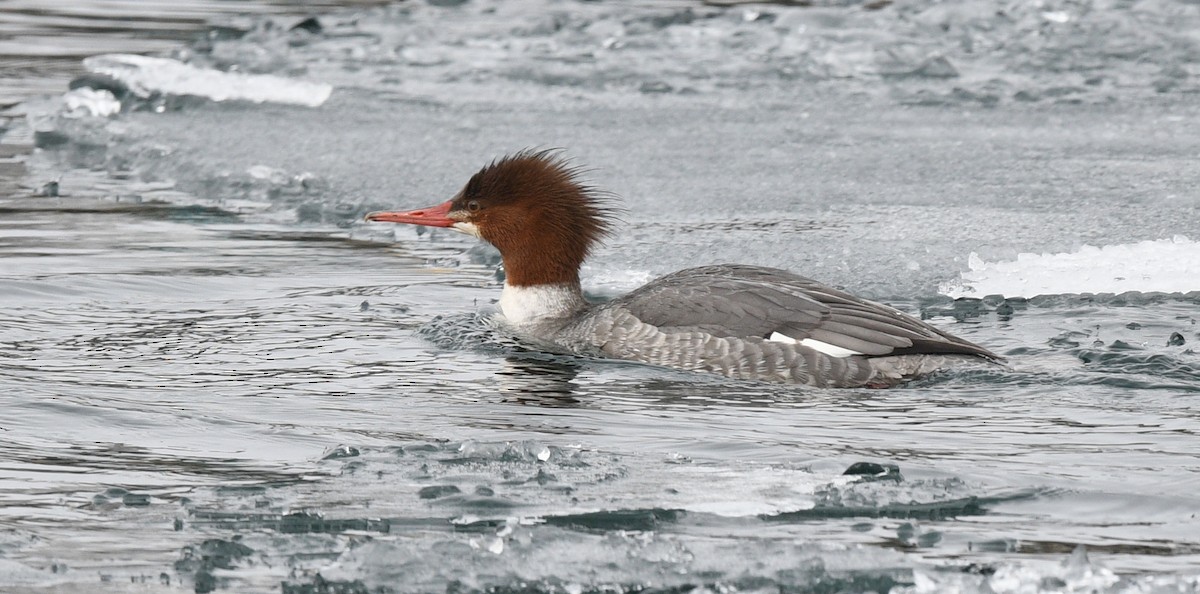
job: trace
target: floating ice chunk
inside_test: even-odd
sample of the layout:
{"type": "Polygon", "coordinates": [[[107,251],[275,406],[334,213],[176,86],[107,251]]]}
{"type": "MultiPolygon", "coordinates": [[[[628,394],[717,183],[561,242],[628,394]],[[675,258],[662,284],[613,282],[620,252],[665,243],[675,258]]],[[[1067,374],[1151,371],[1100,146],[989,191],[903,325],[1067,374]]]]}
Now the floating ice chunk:
{"type": "Polygon", "coordinates": [[[63,95],[63,101],[68,113],[72,115],[87,115],[95,117],[108,117],[120,112],[121,108],[120,102],[111,91],[104,89],[99,90],[85,87],[81,87],[70,91],[63,95]]]}
{"type": "Polygon", "coordinates": [[[256,179],[263,180],[279,185],[286,184],[290,176],[283,170],[259,164],[252,166],[247,169],[247,173],[252,177],[256,179]]]}
{"type": "Polygon", "coordinates": [[[780,514],[815,508],[817,490],[831,487],[842,488],[859,480],[857,476],[819,475],[805,469],[758,466],[732,468],[701,465],[674,466],[668,478],[671,482],[672,491],[656,500],[658,506],[733,518],[780,514]]]}
{"type": "Polygon", "coordinates": [[[452,518],[449,520],[452,525],[468,525],[480,522],[484,520],[483,517],[470,514],[465,514],[452,518]]]}
{"type": "MultiPolygon", "coordinates": [[[[1008,563],[999,564],[992,575],[979,576],[960,572],[938,572],[919,568],[913,571],[913,585],[894,588],[891,592],[895,594],[939,594],[949,592],[993,592],[997,593],[1084,592],[1091,593],[1117,591],[1112,587],[1122,580],[1113,571],[1089,561],[1084,548],[1080,546],[1060,563],[1037,561],[1022,564],[1008,563]]],[[[1124,591],[1148,592],[1161,590],[1132,588],[1124,591]]],[[[1187,591],[1182,589],[1165,588],[1161,591],[1187,591]]]]}
{"type": "Polygon", "coordinates": [[[1098,247],[1084,246],[1075,252],[1050,254],[1019,253],[1015,261],[988,263],[973,252],[968,259],[969,271],[961,273],[961,279],[941,285],[938,291],[953,298],[1001,295],[1008,297],[1028,297],[1059,294],[1145,292],[1187,292],[1200,290],[1200,245],[1179,234],[1170,239],[1098,247]]]}
{"type": "Polygon", "coordinates": [[[499,537],[483,537],[479,538],[471,538],[468,542],[469,546],[474,549],[482,549],[496,555],[502,554],[504,550],[505,544],[503,539],[499,537]]]}
{"type": "Polygon", "coordinates": [[[215,101],[238,100],[260,103],[267,102],[299,105],[314,107],[321,105],[329,98],[333,89],[332,85],[296,80],[276,76],[232,73],[200,68],[171,59],[125,54],[106,54],[87,58],[82,62],[89,71],[113,77],[128,86],[131,92],[140,97],[149,97],[152,93],[204,97],[215,101]]]}
{"type": "Polygon", "coordinates": [[[1048,21],[1061,24],[1069,22],[1071,18],[1070,14],[1064,11],[1045,11],[1041,13],[1042,18],[1048,21]]]}

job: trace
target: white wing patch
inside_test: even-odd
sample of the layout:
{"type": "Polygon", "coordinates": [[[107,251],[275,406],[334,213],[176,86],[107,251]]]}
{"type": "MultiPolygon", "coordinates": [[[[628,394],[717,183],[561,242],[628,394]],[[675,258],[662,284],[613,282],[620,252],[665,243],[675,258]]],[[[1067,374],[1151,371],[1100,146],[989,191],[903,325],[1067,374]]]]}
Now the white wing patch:
{"type": "Polygon", "coordinates": [[[793,338],[774,331],[767,340],[777,342],[792,344],[798,344],[817,351],[832,357],[843,358],[858,355],[862,355],[862,353],[834,345],[808,338],[798,341],[793,338]]]}

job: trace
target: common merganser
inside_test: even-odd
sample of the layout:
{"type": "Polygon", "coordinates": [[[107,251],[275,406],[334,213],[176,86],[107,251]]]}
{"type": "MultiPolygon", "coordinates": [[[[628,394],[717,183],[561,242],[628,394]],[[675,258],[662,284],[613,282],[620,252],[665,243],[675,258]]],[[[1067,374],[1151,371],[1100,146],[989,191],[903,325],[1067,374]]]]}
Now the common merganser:
{"type": "Polygon", "coordinates": [[[687,269],[659,278],[621,297],[600,304],[590,303],[581,292],[579,269],[593,247],[612,232],[615,212],[612,195],[583,184],[578,172],[554,151],[522,151],[494,161],[475,174],[455,197],[436,206],[403,212],[377,212],[367,215],[367,220],[448,228],[483,239],[500,250],[506,275],[498,306],[502,316],[516,333],[576,354],[642,362],[685,370],[713,372],[734,378],[804,384],[821,387],[886,387],[936,370],[954,359],[998,362],[1002,359],[985,348],[951,335],[888,306],[868,301],[783,270],[749,265],[715,265],[687,269]]]}

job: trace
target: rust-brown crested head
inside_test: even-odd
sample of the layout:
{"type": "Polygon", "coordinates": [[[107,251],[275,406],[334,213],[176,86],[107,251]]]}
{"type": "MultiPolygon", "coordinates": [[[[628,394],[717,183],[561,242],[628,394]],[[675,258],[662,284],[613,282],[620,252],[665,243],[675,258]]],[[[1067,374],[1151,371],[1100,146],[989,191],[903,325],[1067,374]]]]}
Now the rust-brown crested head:
{"type": "Polygon", "coordinates": [[[480,237],[494,245],[503,255],[508,283],[521,286],[578,282],[578,269],[596,243],[611,235],[616,213],[613,196],[584,184],[580,179],[580,171],[563,159],[557,151],[530,151],[526,150],[498,159],[477,172],[451,202],[450,216],[474,227],[480,237]]]}

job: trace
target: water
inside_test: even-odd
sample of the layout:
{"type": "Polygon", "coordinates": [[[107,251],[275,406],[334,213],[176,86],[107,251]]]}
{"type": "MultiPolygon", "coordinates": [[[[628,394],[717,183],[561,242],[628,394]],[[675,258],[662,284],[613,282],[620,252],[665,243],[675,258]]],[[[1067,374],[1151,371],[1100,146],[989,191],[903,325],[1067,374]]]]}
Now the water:
{"type": "MultiPolygon", "coordinates": [[[[1187,282],[1199,236],[1195,60],[1200,7],[1182,2],[1011,5],[1002,14],[964,4],[899,3],[885,8],[478,2],[346,9],[321,18],[319,33],[249,20],[242,35],[206,36],[167,55],[199,66],[334,85],[332,96],[316,108],[153,93],[177,83],[134,71],[152,92],[58,96],[26,102],[0,143],[42,147],[20,163],[29,171],[0,204],[0,588],[6,592],[843,591],[897,592],[1194,591],[1200,588],[1197,490],[1200,286],[1187,282]],[[360,222],[367,210],[424,206],[444,200],[489,159],[528,146],[564,146],[595,183],[624,197],[624,228],[584,269],[586,290],[600,299],[686,265],[731,261],[785,267],[893,304],[1009,357],[1009,367],[948,373],[892,390],[817,390],[748,383],[630,364],[554,357],[482,342],[480,317],[498,297],[495,254],[463,236],[360,222]],[[946,298],[976,284],[984,299],[946,298]],[[1036,295],[1045,277],[1055,281],[1055,294],[1036,295]],[[121,101],[119,115],[89,113],[121,101]]],[[[235,78],[241,90],[267,79],[235,78]]]]}

